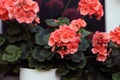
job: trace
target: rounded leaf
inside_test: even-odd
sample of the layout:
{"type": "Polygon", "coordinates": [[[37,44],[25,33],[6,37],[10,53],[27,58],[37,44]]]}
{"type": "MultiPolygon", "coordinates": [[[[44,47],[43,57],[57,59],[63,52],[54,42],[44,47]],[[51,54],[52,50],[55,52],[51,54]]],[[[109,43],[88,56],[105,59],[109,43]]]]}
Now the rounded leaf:
{"type": "Polygon", "coordinates": [[[20,48],[14,45],[8,45],[5,49],[6,53],[2,55],[2,60],[6,61],[11,62],[17,61],[20,57],[22,52],[20,48]]]}
{"type": "Polygon", "coordinates": [[[0,46],[4,44],[5,40],[5,38],[1,37],[0,38],[0,46]]]}

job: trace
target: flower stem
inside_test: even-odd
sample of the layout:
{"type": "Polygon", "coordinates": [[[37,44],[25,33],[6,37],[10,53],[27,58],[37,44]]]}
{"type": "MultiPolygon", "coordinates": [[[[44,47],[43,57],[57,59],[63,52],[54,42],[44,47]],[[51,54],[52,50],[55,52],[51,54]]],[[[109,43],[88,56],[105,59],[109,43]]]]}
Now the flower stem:
{"type": "Polygon", "coordinates": [[[64,8],[63,12],[66,10],[71,0],[68,0],[64,8]]]}

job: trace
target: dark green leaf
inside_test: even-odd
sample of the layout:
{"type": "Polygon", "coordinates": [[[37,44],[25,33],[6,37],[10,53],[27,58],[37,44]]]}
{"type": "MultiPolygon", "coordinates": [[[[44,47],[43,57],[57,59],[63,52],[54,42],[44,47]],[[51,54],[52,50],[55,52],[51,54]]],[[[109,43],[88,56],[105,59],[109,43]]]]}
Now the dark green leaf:
{"type": "Polygon", "coordinates": [[[15,38],[11,36],[7,36],[7,40],[11,43],[13,43],[17,40],[15,38]]]}
{"type": "Polygon", "coordinates": [[[30,57],[29,66],[32,68],[34,68],[39,70],[44,69],[45,70],[49,70],[53,68],[53,63],[45,61],[46,62],[39,62],[38,60],[31,58],[30,57]]]}
{"type": "Polygon", "coordinates": [[[8,45],[5,49],[5,50],[7,54],[3,54],[2,59],[4,61],[12,62],[17,61],[20,57],[22,52],[20,48],[15,46],[16,45],[8,45]]]}
{"type": "Polygon", "coordinates": [[[43,41],[46,43],[48,43],[49,35],[50,34],[47,34],[43,36],[43,41]]]}
{"type": "Polygon", "coordinates": [[[50,35],[51,30],[49,29],[43,29],[45,30],[41,31],[35,35],[35,38],[36,44],[41,45],[48,45],[49,33],[50,35]]]}
{"type": "Polygon", "coordinates": [[[84,76],[81,76],[81,70],[74,70],[76,71],[71,71],[66,75],[62,76],[62,80],[87,80],[85,79],[81,79],[84,78],[84,76]],[[81,78],[81,77],[82,77],[83,78],[81,78]]]}
{"type": "Polygon", "coordinates": [[[81,61],[78,65],[78,67],[82,69],[86,66],[87,60],[88,59],[85,59],[81,61]]]}
{"type": "Polygon", "coordinates": [[[48,19],[45,21],[47,25],[55,27],[53,26],[60,26],[56,23],[58,22],[55,22],[55,19],[48,19]]]}
{"type": "Polygon", "coordinates": [[[86,51],[89,46],[89,44],[87,40],[82,38],[81,41],[80,45],[79,46],[79,50],[82,51],[86,51]]]}
{"type": "Polygon", "coordinates": [[[58,18],[58,23],[56,24],[60,25],[58,26],[66,24],[69,25],[70,24],[70,20],[67,18],[65,18],[61,17],[63,18],[58,18]]]}
{"type": "Polygon", "coordinates": [[[81,29],[80,31],[82,35],[82,38],[84,38],[90,34],[91,32],[88,31],[84,29],[81,29]]]}
{"type": "Polygon", "coordinates": [[[21,28],[12,26],[7,29],[7,33],[10,35],[16,35],[20,33],[20,29],[21,28]]]}
{"type": "Polygon", "coordinates": [[[5,38],[1,37],[0,38],[0,46],[4,44],[5,40],[5,38]]]}
{"type": "Polygon", "coordinates": [[[58,18],[56,23],[55,20],[56,19],[48,19],[45,21],[49,26],[53,26],[54,27],[66,24],[69,25],[70,21],[68,18],[65,18],[61,17],[63,18],[58,18]]]}
{"type": "Polygon", "coordinates": [[[21,41],[22,40],[22,36],[15,36],[15,40],[17,41],[21,41]]]}
{"type": "Polygon", "coordinates": [[[36,44],[41,45],[47,45],[47,44],[44,40],[43,42],[43,38],[44,34],[38,33],[35,35],[35,38],[36,44]]]}
{"type": "Polygon", "coordinates": [[[103,64],[104,64],[109,68],[111,68],[114,64],[112,58],[108,58],[103,64]]]}
{"type": "Polygon", "coordinates": [[[120,72],[119,72],[112,74],[112,79],[115,80],[120,80],[120,72]]]}
{"type": "Polygon", "coordinates": [[[62,65],[60,65],[56,71],[57,74],[61,76],[66,75],[69,71],[69,70],[66,66],[62,65]]]}
{"type": "Polygon", "coordinates": [[[31,32],[36,33],[42,31],[44,29],[40,26],[30,26],[30,30],[31,32]]]}
{"type": "Polygon", "coordinates": [[[46,46],[44,46],[44,48],[49,49],[52,47],[48,45],[46,46]]]}
{"type": "Polygon", "coordinates": [[[68,68],[72,70],[74,70],[78,69],[78,63],[76,63],[68,61],[68,62],[65,63],[68,68]]]}
{"type": "Polygon", "coordinates": [[[22,50],[21,58],[24,59],[28,57],[31,52],[32,54],[32,48],[30,44],[29,43],[27,44],[25,43],[21,45],[21,52],[22,50]]]}
{"type": "Polygon", "coordinates": [[[71,56],[72,61],[75,62],[80,62],[85,59],[85,57],[83,53],[82,52],[78,52],[72,55],[71,56]]]}
{"type": "Polygon", "coordinates": [[[38,61],[42,62],[46,60],[50,60],[53,56],[55,54],[51,53],[51,51],[50,50],[42,48],[35,48],[33,52],[33,58],[37,59],[38,61]]]}

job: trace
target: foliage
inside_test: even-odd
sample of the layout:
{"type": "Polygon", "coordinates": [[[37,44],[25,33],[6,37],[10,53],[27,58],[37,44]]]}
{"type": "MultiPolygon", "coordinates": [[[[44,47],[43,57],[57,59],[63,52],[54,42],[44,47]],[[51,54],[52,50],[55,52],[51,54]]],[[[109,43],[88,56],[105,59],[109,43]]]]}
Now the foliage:
{"type": "MultiPolygon", "coordinates": [[[[61,80],[119,80],[120,78],[120,62],[119,64],[120,58],[120,46],[115,43],[111,41],[108,43],[107,48],[108,49],[105,49],[110,51],[110,55],[107,54],[107,59],[105,54],[104,56],[106,57],[105,61],[101,62],[97,61],[99,56],[99,55],[96,54],[99,53],[98,50],[96,50],[97,53],[92,52],[91,50],[94,46],[93,47],[92,42],[95,42],[90,38],[92,32],[86,30],[85,28],[87,24],[82,18],[71,20],[63,16],[57,19],[51,18],[53,19],[46,19],[44,24],[47,26],[42,26],[37,24],[33,22],[28,24],[27,19],[22,23],[22,22],[15,20],[9,20],[3,21],[3,24],[6,29],[5,30],[0,36],[0,72],[6,75],[6,74],[10,72],[14,72],[17,73],[19,68],[22,67],[32,68],[40,70],[49,70],[55,68],[57,68],[56,73],[61,76],[61,80]],[[74,38],[74,40],[66,42],[66,40],[56,42],[53,39],[53,44],[49,44],[50,38],[53,32],[56,31],[56,32],[62,27],[64,27],[64,25],[68,27],[72,28],[75,33],[74,38]],[[68,43],[77,43],[78,45],[77,49],[76,50],[76,46],[73,45],[69,47],[73,48],[69,50],[68,49],[69,53],[60,52],[60,50],[62,51],[63,50],[67,52],[67,48],[66,46],[70,44],[68,43]],[[62,43],[62,46],[58,44],[62,43]],[[64,42],[65,41],[65,44],[63,44],[64,42]]],[[[89,15],[91,18],[93,14],[94,15],[99,19],[103,16],[102,6],[99,2],[94,5],[98,5],[99,6],[95,7],[90,3],[85,1],[88,1],[86,0],[81,0],[81,2],[83,9],[86,5],[90,5],[92,10],[88,14],[84,14],[84,10],[82,13],[83,17],[86,15],[89,15]],[[99,10],[101,11],[99,15],[99,10]]],[[[106,42],[106,40],[102,39],[102,37],[98,36],[97,36],[98,37],[104,42],[106,42]]],[[[80,4],[78,4],[78,9],[82,10],[80,6],[80,4]]],[[[71,32],[68,33],[68,34],[71,40],[71,32]]],[[[13,18],[17,20],[18,17],[13,18]]],[[[106,45],[101,45],[103,46],[106,48],[106,45]]],[[[100,47],[96,49],[98,49],[102,47],[100,46],[100,47]]],[[[66,32],[68,28],[66,28],[66,32]]],[[[61,34],[63,33],[65,32],[61,32],[61,34]]],[[[97,2],[98,0],[94,1],[97,2]]],[[[59,35],[55,36],[58,37],[59,35]]],[[[62,35],[65,36],[66,38],[66,35],[62,35]]],[[[68,0],[69,3],[70,0],[68,0]]]]}

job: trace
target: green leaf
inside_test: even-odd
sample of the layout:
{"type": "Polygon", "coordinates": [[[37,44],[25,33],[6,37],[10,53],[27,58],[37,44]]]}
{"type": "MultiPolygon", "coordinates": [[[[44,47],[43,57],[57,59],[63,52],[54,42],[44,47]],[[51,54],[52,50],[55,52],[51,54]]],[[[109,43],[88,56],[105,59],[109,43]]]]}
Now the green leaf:
{"type": "Polygon", "coordinates": [[[82,35],[82,38],[84,38],[90,34],[91,32],[88,31],[84,29],[81,29],[80,31],[82,35]]]}
{"type": "Polygon", "coordinates": [[[60,18],[58,18],[58,23],[56,24],[60,25],[58,26],[66,24],[69,25],[70,24],[70,20],[69,19],[64,17],[65,18],[62,17],[60,18]]]}
{"type": "Polygon", "coordinates": [[[7,33],[10,35],[16,35],[20,33],[20,28],[17,26],[9,26],[11,27],[7,28],[7,33]]]}
{"type": "Polygon", "coordinates": [[[88,59],[86,59],[82,60],[79,64],[78,67],[82,69],[86,66],[87,60],[88,59]]]}
{"type": "Polygon", "coordinates": [[[52,47],[48,45],[43,47],[46,49],[50,49],[52,47]]]}
{"type": "Polygon", "coordinates": [[[24,43],[22,44],[21,45],[21,50],[22,52],[21,57],[22,59],[26,59],[30,54],[31,52],[32,54],[32,48],[30,44],[31,43],[24,43]]]}
{"type": "Polygon", "coordinates": [[[42,33],[37,33],[35,36],[35,38],[36,44],[41,45],[47,45],[47,44],[44,40],[43,42],[43,38],[44,34],[42,33]]]}
{"type": "Polygon", "coordinates": [[[48,43],[48,40],[50,35],[48,34],[47,34],[43,36],[43,41],[46,43],[48,43]]]}
{"type": "Polygon", "coordinates": [[[22,36],[15,36],[15,41],[21,41],[22,40],[22,36]]]}
{"type": "Polygon", "coordinates": [[[13,43],[17,40],[15,38],[11,36],[7,36],[7,38],[8,42],[13,43]]]}
{"type": "Polygon", "coordinates": [[[81,38],[81,42],[79,46],[79,50],[82,51],[86,51],[89,46],[89,43],[86,39],[82,38],[81,38]]]}
{"type": "Polygon", "coordinates": [[[68,68],[72,70],[74,70],[78,69],[78,67],[79,63],[71,62],[72,61],[68,61],[65,63],[68,68]]]}
{"type": "Polygon", "coordinates": [[[114,66],[114,64],[112,58],[108,58],[103,64],[107,66],[108,68],[112,68],[110,67],[114,66]]]}
{"type": "Polygon", "coordinates": [[[120,72],[119,72],[112,74],[112,79],[115,80],[120,80],[120,72]]]}
{"type": "Polygon", "coordinates": [[[43,30],[42,26],[33,26],[35,25],[31,26],[30,24],[30,31],[34,33],[35,33],[39,32],[43,30]]]}
{"type": "Polygon", "coordinates": [[[40,70],[44,69],[45,70],[49,70],[53,68],[53,62],[52,64],[50,60],[50,62],[44,61],[46,62],[39,62],[38,60],[31,58],[30,57],[29,63],[29,67],[34,68],[40,70]]]}
{"type": "Polygon", "coordinates": [[[5,38],[1,37],[0,38],[0,46],[4,44],[5,42],[5,38]]]}
{"type": "Polygon", "coordinates": [[[20,48],[14,45],[8,45],[5,49],[5,50],[7,54],[3,54],[2,59],[4,61],[12,62],[17,61],[20,57],[22,52],[20,48]]]}
{"type": "Polygon", "coordinates": [[[77,69],[75,68],[79,68],[83,69],[86,65],[87,60],[84,54],[85,53],[79,52],[76,53],[72,55],[70,55],[70,56],[72,60],[72,62],[68,62],[66,63],[68,67],[69,68],[73,70],[77,69]],[[73,67],[73,65],[74,65],[74,66],[73,67]]]}
{"type": "Polygon", "coordinates": [[[66,75],[69,71],[69,70],[66,66],[62,65],[58,66],[58,67],[56,71],[57,74],[61,76],[66,75]]]}
{"type": "Polygon", "coordinates": [[[82,52],[78,52],[76,53],[71,55],[71,58],[73,62],[82,62],[80,61],[85,59],[85,58],[84,54],[82,52]]]}
{"type": "Polygon", "coordinates": [[[85,78],[83,77],[85,76],[81,76],[81,70],[74,70],[76,71],[71,71],[66,75],[62,76],[62,80],[85,80],[87,79],[81,79],[81,77],[85,78]]]}
{"type": "Polygon", "coordinates": [[[55,20],[56,19],[47,19],[45,22],[50,26],[57,27],[55,26],[65,25],[63,24],[69,25],[70,21],[68,18],[66,18],[60,17],[62,18],[58,18],[56,23],[55,20]]]}
{"type": "Polygon", "coordinates": [[[55,27],[56,26],[60,26],[56,23],[58,22],[53,21],[56,19],[48,19],[45,21],[47,25],[55,27]]]}
{"type": "Polygon", "coordinates": [[[51,51],[51,50],[46,49],[42,48],[38,48],[40,47],[36,48],[35,48],[32,55],[34,56],[32,57],[36,59],[41,62],[42,62],[46,60],[51,60],[54,55],[51,51]]]}
{"type": "Polygon", "coordinates": [[[35,40],[36,44],[41,45],[48,45],[49,34],[51,33],[51,29],[45,29],[42,31],[38,32],[35,36],[35,40]]]}

